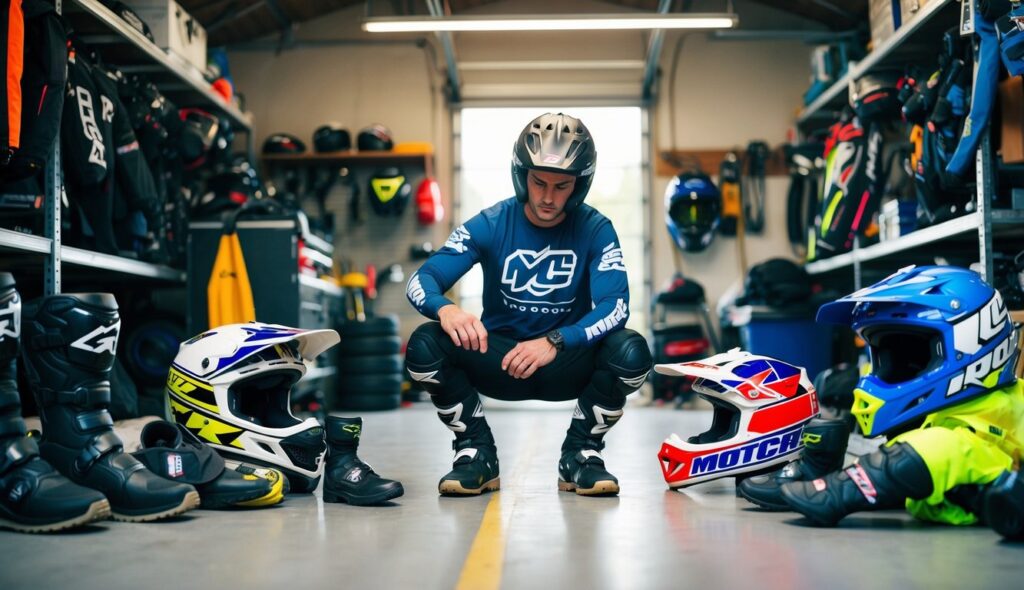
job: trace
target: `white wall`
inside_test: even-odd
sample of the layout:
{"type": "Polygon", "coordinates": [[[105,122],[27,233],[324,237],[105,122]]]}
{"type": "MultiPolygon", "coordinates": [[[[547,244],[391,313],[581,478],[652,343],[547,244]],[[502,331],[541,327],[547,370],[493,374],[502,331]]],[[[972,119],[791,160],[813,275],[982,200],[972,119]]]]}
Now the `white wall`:
{"type": "MultiPolygon", "coordinates": [[[[749,140],[762,139],[774,147],[785,142],[808,84],[810,46],[792,41],[727,42],[713,40],[703,34],[688,34],[681,49],[674,88],[669,87],[672,56],[679,33],[666,36],[661,62],[663,76],[653,120],[655,150],[744,149],[749,140]],[[669,106],[673,101],[675,105],[674,127],[676,144],[672,146],[672,131],[669,126],[669,106]]],[[[732,283],[741,279],[736,240],[718,235],[706,252],[683,255],[683,272],[703,284],[712,306],[732,283]]],[[[746,242],[747,261],[750,265],[772,257],[793,257],[786,233],[786,177],[770,177],[767,182],[765,231],[760,235],[748,235],[746,242]]],[[[652,232],[653,285],[657,291],[674,273],[673,247],[664,224],[663,196],[670,177],[654,177],[650,225],[652,232]]],[[[746,3],[737,2],[741,27],[765,28],[776,22],[778,27],[794,28],[774,11],[746,3]]],[[[715,3],[709,3],[705,9],[715,11],[715,3]]],[[[706,172],[717,177],[717,169],[706,172]]]]}
{"type": "MultiPolygon", "coordinates": [[[[323,121],[338,121],[354,132],[373,121],[389,125],[397,141],[427,140],[435,144],[437,176],[446,195],[452,195],[450,117],[441,93],[445,76],[432,74],[422,49],[409,45],[353,45],[274,52],[230,52],[231,66],[237,89],[247,97],[248,108],[255,114],[257,148],[272,131],[288,131],[307,139],[323,121]]],[[[675,87],[668,89],[672,53],[679,33],[667,33],[660,63],[662,74],[652,125],[655,150],[744,147],[752,139],[764,139],[774,146],[784,141],[808,79],[809,47],[795,42],[711,42],[704,33],[688,33],[679,61],[675,87]],[[675,146],[671,145],[667,110],[670,101],[676,102],[675,146]]],[[[627,31],[602,33],[488,34],[456,34],[455,41],[458,61],[593,59],[645,59],[648,32],[627,31]]],[[[520,101],[526,95],[543,101],[571,95],[577,98],[634,97],[639,104],[641,71],[606,71],[582,70],[570,73],[526,71],[462,75],[467,90],[493,96],[498,82],[520,101]]],[[[711,302],[739,276],[734,240],[718,238],[707,252],[685,258],[686,272],[705,284],[711,302]]],[[[771,178],[768,183],[767,228],[763,236],[748,239],[749,262],[790,254],[785,234],[785,178],[771,178]]],[[[672,252],[663,221],[662,195],[669,178],[654,178],[650,187],[653,281],[656,289],[672,274],[672,252]]],[[[295,38],[300,39],[381,39],[358,30],[364,7],[358,5],[302,25],[295,38]]],[[[744,28],[791,28],[805,24],[749,1],[735,1],[744,28]]],[[[550,13],[551,2],[508,0],[481,5],[471,13],[550,13]]],[[[384,258],[377,253],[383,242],[368,239],[372,226],[349,232],[344,250],[354,258],[384,258]]],[[[588,0],[557,3],[557,12],[597,11],[628,12],[624,7],[588,0]]],[[[410,224],[412,235],[399,237],[403,251],[409,243],[430,239],[439,246],[448,228],[416,229],[410,224]]],[[[385,311],[403,311],[406,334],[416,323],[410,307],[397,295],[384,302],[385,311]]],[[[694,11],[722,11],[723,1],[695,2],[694,11]]],[[[431,38],[440,69],[444,67],[441,45],[431,38]]]]}

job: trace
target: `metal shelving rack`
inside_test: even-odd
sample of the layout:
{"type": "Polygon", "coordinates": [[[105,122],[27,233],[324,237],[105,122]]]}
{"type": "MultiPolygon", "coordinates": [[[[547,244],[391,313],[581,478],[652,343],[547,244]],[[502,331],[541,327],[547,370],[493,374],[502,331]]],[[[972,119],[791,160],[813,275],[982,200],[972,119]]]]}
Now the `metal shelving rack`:
{"type": "MultiPolygon", "coordinates": [[[[1024,241],[1024,211],[993,209],[992,202],[994,183],[993,156],[987,130],[976,154],[976,210],[972,213],[921,229],[900,238],[862,247],[856,241],[851,252],[807,264],[806,269],[810,275],[822,275],[852,268],[855,288],[862,288],[862,271],[865,264],[871,262],[891,261],[896,259],[925,257],[920,249],[936,244],[969,239],[972,232],[976,234],[976,246],[983,277],[990,281],[993,275],[993,238],[1012,238],[1024,241]]],[[[938,32],[948,30],[958,17],[960,3],[953,0],[931,0],[920,12],[862,60],[851,64],[846,74],[803,110],[797,117],[797,126],[805,132],[833,119],[835,108],[848,98],[850,84],[859,77],[875,69],[900,63],[928,52],[929,42],[933,45],[938,32]]]]}
{"type": "MultiPolygon", "coordinates": [[[[117,45],[117,64],[127,71],[149,73],[161,91],[188,104],[202,104],[221,112],[231,120],[237,130],[246,132],[252,143],[251,117],[224,101],[203,78],[201,74],[178,57],[158,47],[96,0],[55,0],[56,11],[71,20],[90,43],[117,45]],[[104,30],[104,35],[89,34],[104,30]]],[[[122,257],[66,246],[61,243],[61,202],[64,191],[59,140],[45,171],[44,236],[34,236],[0,228],[0,252],[13,253],[36,268],[37,258],[42,257],[45,295],[55,294],[61,291],[62,268],[71,266],[102,271],[90,275],[91,279],[106,275],[135,277],[149,281],[184,284],[187,274],[181,270],[122,257]]]]}

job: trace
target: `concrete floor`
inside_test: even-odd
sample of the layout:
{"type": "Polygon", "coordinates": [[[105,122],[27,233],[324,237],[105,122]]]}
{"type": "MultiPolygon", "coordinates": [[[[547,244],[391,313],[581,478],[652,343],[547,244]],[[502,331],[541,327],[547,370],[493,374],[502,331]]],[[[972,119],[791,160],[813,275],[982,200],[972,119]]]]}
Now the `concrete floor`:
{"type": "Polygon", "coordinates": [[[498,441],[502,472],[502,492],[475,498],[440,498],[435,483],[451,464],[450,435],[426,406],[365,416],[362,456],[384,475],[402,480],[407,494],[389,507],[360,508],[320,502],[316,496],[291,496],[277,508],[246,511],[195,511],[175,521],[149,524],[102,523],[77,532],[43,537],[0,531],[0,589],[31,588],[247,588],[523,588],[634,589],[690,587],[767,590],[777,588],[1014,588],[1024,579],[1024,545],[1005,544],[990,529],[939,527],[916,522],[900,511],[858,514],[831,530],[810,528],[792,513],[763,513],[735,496],[732,480],[710,482],[681,493],[666,490],[655,455],[668,433],[693,434],[710,424],[709,413],[649,408],[629,409],[610,436],[605,458],[623,486],[618,498],[585,498],[555,491],[558,450],[572,411],[492,410],[487,413],[498,441]]]}

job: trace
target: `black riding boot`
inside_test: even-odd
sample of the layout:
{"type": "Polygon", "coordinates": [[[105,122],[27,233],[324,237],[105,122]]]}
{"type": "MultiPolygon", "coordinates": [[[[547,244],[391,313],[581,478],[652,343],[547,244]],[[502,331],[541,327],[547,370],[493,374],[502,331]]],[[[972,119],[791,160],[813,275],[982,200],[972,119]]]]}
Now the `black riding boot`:
{"type": "Polygon", "coordinates": [[[815,479],[837,470],[843,466],[850,433],[848,425],[842,420],[813,419],[803,430],[802,439],[804,447],[800,459],[791,462],[775,472],[750,477],[739,482],[737,490],[742,497],[764,509],[776,511],[790,510],[782,497],[781,490],[782,484],[794,481],[807,481],[815,479]]]}
{"type": "Polygon", "coordinates": [[[25,425],[21,415],[20,397],[16,380],[16,366],[20,333],[21,301],[10,273],[0,273],[0,526],[23,532],[52,532],[83,525],[98,520],[110,518],[110,505],[106,498],[97,491],[77,485],[60,474],[49,464],[39,457],[39,450],[35,440],[27,437],[25,425]]]}
{"type": "Polygon", "coordinates": [[[40,447],[41,456],[74,482],[101,491],[110,502],[113,516],[116,520],[139,522],[155,520],[180,514],[198,506],[201,498],[192,486],[166,480],[151,472],[139,461],[123,451],[123,444],[113,431],[113,421],[108,411],[110,400],[109,373],[113,363],[120,323],[116,301],[111,294],[52,295],[25,307],[23,356],[28,379],[40,409],[43,431],[40,447]]]}
{"type": "Polygon", "coordinates": [[[401,482],[382,478],[367,464],[356,455],[362,428],[362,419],[328,416],[326,420],[326,431],[328,447],[324,479],[323,498],[325,502],[343,502],[358,506],[381,504],[405,494],[401,482]]]}
{"type": "Polygon", "coordinates": [[[558,489],[562,491],[574,491],[580,495],[601,495],[616,494],[620,491],[617,478],[606,470],[604,460],[600,453],[604,446],[603,436],[622,418],[624,404],[617,407],[607,404],[596,403],[586,392],[578,400],[571,423],[561,449],[561,457],[558,467],[559,476],[558,489]]]}
{"type": "Polygon", "coordinates": [[[781,488],[782,496],[792,509],[804,515],[814,523],[821,526],[834,526],[845,516],[854,512],[902,507],[907,498],[922,499],[932,494],[933,486],[931,475],[923,459],[908,443],[898,443],[891,446],[884,446],[871,454],[860,457],[852,466],[812,481],[796,481],[784,484],[781,488]]]}

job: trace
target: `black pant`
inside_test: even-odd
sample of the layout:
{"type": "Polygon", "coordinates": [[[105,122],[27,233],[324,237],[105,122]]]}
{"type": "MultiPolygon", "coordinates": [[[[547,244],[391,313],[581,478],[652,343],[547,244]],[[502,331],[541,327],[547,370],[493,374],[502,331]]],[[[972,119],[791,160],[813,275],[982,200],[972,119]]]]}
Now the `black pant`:
{"type": "Polygon", "coordinates": [[[527,379],[515,379],[501,368],[501,360],[518,343],[513,339],[492,333],[488,334],[488,351],[484,353],[457,347],[436,321],[422,324],[411,336],[407,349],[406,362],[411,375],[433,396],[436,405],[445,406],[461,401],[475,391],[492,398],[512,401],[530,399],[557,401],[576,399],[588,388],[603,402],[621,406],[626,395],[639,388],[651,367],[651,357],[645,339],[636,332],[626,329],[615,331],[592,347],[560,351],[552,362],[538,370],[527,379]]]}

